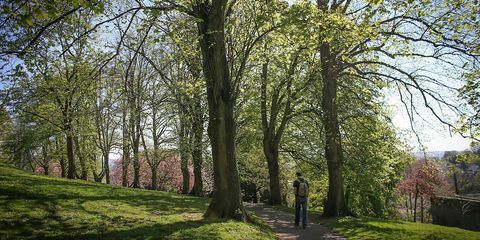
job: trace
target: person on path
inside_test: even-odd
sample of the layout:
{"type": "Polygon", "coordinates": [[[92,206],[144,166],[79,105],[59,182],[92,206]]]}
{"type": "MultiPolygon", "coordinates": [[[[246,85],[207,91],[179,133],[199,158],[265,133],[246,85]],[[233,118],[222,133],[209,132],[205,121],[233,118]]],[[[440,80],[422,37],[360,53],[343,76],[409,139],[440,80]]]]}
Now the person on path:
{"type": "Polygon", "coordinates": [[[297,179],[294,181],[293,186],[295,190],[295,226],[298,227],[300,222],[300,214],[302,217],[302,225],[304,229],[307,227],[307,210],[308,194],[309,186],[308,182],[304,179],[300,171],[296,173],[297,179]]]}

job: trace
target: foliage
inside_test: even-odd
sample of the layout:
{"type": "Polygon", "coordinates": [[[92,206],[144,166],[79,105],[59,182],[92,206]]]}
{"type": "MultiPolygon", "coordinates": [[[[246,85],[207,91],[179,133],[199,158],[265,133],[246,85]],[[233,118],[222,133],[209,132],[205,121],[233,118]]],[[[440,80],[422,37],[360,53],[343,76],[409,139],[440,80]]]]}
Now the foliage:
{"type": "Polygon", "coordinates": [[[406,176],[402,180],[398,185],[398,189],[403,193],[410,193],[414,194],[421,195],[428,197],[432,196],[436,194],[441,194],[449,190],[449,186],[446,181],[444,174],[436,163],[427,160],[423,161],[421,160],[415,162],[411,164],[407,170],[406,176]]]}

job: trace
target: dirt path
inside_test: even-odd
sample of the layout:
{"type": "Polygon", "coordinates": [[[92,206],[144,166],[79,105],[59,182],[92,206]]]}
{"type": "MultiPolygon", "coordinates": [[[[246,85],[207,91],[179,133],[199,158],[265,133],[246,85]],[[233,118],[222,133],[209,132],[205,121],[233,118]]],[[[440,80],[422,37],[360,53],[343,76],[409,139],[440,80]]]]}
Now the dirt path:
{"type": "Polygon", "coordinates": [[[255,212],[255,214],[269,224],[269,225],[277,235],[279,239],[284,240],[300,239],[301,240],[327,240],[342,240],[346,239],[335,234],[325,227],[317,223],[311,222],[310,221],[309,226],[305,230],[301,227],[294,227],[294,215],[289,213],[273,209],[263,204],[255,204],[245,203],[245,207],[249,210],[255,212]]]}

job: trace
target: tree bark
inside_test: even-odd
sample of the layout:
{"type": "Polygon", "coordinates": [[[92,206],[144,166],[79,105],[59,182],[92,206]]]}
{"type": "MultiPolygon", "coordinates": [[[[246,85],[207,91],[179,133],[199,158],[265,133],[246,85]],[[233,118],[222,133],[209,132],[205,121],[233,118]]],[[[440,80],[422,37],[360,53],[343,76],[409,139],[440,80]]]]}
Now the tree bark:
{"type": "Polygon", "coordinates": [[[128,132],[127,112],[126,107],[125,108],[122,112],[122,120],[123,124],[122,129],[122,186],[124,187],[128,187],[128,168],[130,164],[130,150],[129,137],[130,139],[128,132]]]}
{"type": "Polygon", "coordinates": [[[187,154],[181,154],[181,162],[182,180],[183,178],[182,187],[182,194],[188,194],[190,190],[189,188],[190,186],[190,175],[188,167],[188,157],[185,155],[187,154]]]}
{"type": "Polygon", "coordinates": [[[268,202],[272,205],[280,205],[282,201],[281,198],[281,192],[279,174],[279,151],[280,139],[283,134],[290,110],[290,99],[289,95],[281,122],[280,127],[276,131],[276,124],[280,106],[279,99],[279,89],[275,90],[272,97],[270,113],[270,117],[267,116],[267,92],[268,62],[263,64],[262,63],[261,86],[261,93],[260,100],[263,136],[263,149],[265,157],[267,161],[269,177],[270,196],[268,202]]]}
{"type": "Polygon", "coordinates": [[[413,194],[409,193],[409,210],[410,214],[413,214],[413,206],[412,199],[412,195],[413,194]]]}
{"type": "MultiPolygon", "coordinates": [[[[61,170],[61,176],[62,178],[66,177],[66,165],[64,157],[61,156],[61,154],[58,155],[60,155],[59,160],[59,162],[61,170]]],[[[59,153],[60,153],[61,150],[60,143],[57,135],[55,138],[55,142],[56,152],[59,153]]]]}
{"type": "Polygon", "coordinates": [[[342,171],[343,159],[343,154],[341,142],[341,137],[339,128],[337,106],[336,100],[337,94],[337,76],[331,72],[333,71],[333,61],[330,51],[330,46],[327,44],[322,44],[320,49],[321,57],[322,71],[321,69],[323,87],[322,92],[322,102],[323,122],[325,133],[325,138],[326,142],[325,149],[325,155],[327,162],[329,184],[327,196],[327,202],[324,211],[324,215],[327,217],[336,217],[351,214],[347,208],[344,197],[344,187],[342,171]]]}
{"type": "Polygon", "coordinates": [[[104,167],[104,171],[106,182],[106,184],[110,184],[110,180],[109,165],[109,152],[103,152],[102,155],[103,155],[104,167]]]}
{"type": "Polygon", "coordinates": [[[414,209],[413,216],[413,222],[416,222],[417,216],[417,207],[418,191],[418,184],[416,184],[416,190],[414,198],[414,207],[413,211],[414,209]]]}
{"type": "Polygon", "coordinates": [[[279,164],[278,162],[279,158],[278,151],[278,147],[270,147],[270,143],[264,143],[264,153],[267,159],[269,174],[269,182],[270,192],[269,205],[281,205],[281,192],[279,174],[279,164]]]}
{"type": "Polygon", "coordinates": [[[43,167],[44,171],[44,175],[47,175],[45,176],[49,175],[49,169],[48,165],[44,165],[43,167]]]}
{"type": "Polygon", "coordinates": [[[140,184],[139,171],[140,167],[139,162],[139,141],[135,141],[134,139],[133,144],[133,161],[134,175],[133,184],[133,188],[140,188],[140,184]]]}
{"type": "Polygon", "coordinates": [[[186,112],[180,116],[180,134],[179,138],[180,144],[180,156],[182,176],[182,193],[184,194],[188,194],[190,190],[189,188],[190,184],[190,175],[188,167],[189,157],[190,157],[189,144],[189,133],[188,129],[189,127],[187,123],[186,116],[186,112]]]}
{"type": "Polygon", "coordinates": [[[194,112],[194,120],[192,124],[193,144],[192,154],[192,158],[194,170],[194,184],[192,189],[191,194],[197,196],[201,196],[203,193],[203,183],[202,174],[203,158],[202,154],[203,146],[202,148],[203,136],[203,121],[201,105],[200,99],[196,99],[195,107],[194,112]]]}
{"type": "Polygon", "coordinates": [[[421,218],[421,223],[425,222],[424,221],[424,201],[423,196],[420,196],[420,201],[421,215],[420,220],[421,218]]]}
{"type": "Polygon", "coordinates": [[[140,188],[140,179],[139,172],[140,168],[139,157],[140,133],[140,113],[136,107],[131,109],[133,114],[130,115],[131,121],[131,129],[132,129],[131,133],[132,141],[133,163],[134,175],[133,184],[133,188],[140,188]]]}
{"type": "Polygon", "coordinates": [[[81,150],[78,138],[78,136],[74,136],[74,142],[78,159],[81,167],[81,174],[79,178],[84,180],[88,180],[87,179],[88,174],[86,165],[84,156],[81,150]]]}
{"type": "Polygon", "coordinates": [[[235,100],[232,92],[233,88],[231,81],[226,55],[224,30],[225,28],[226,0],[215,0],[211,3],[203,1],[194,6],[194,10],[202,20],[197,22],[199,38],[203,60],[203,68],[206,80],[209,115],[208,135],[211,142],[214,173],[214,181],[213,198],[205,214],[206,218],[232,218],[245,221],[246,215],[241,198],[241,192],[235,150],[235,140],[236,128],[234,116],[234,110],[235,100]]]}
{"type": "Polygon", "coordinates": [[[157,181],[157,173],[158,165],[155,165],[151,167],[151,189],[153,190],[157,190],[158,186],[157,181]]]}
{"type": "Polygon", "coordinates": [[[71,179],[75,179],[76,174],[75,171],[76,171],[75,167],[74,150],[74,142],[71,130],[67,130],[66,137],[66,145],[68,164],[68,169],[67,178],[71,179]]]}

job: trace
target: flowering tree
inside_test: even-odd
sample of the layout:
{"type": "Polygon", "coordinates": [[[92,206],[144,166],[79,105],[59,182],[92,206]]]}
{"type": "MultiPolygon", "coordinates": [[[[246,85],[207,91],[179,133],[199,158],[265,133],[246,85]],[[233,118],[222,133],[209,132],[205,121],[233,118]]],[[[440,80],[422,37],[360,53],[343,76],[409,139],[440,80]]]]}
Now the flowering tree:
{"type": "Polygon", "coordinates": [[[408,195],[409,199],[407,203],[407,212],[410,207],[410,213],[413,213],[413,221],[415,222],[417,218],[417,201],[420,197],[421,218],[422,223],[424,220],[424,200],[437,194],[444,194],[451,191],[444,174],[435,162],[424,160],[413,162],[407,170],[406,175],[402,181],[396,186],[401,193],[408,195]],[[412,195],[414,203],[412,203],[412,195]]]}
{"type": "Polygon", "coordinates": [[[50,175],[60,177],[62,173],[62,169],[60,165],[59,161],[53,161],[53,162],[48,164],[48,165],[43,166],[37,165],[34,171],[34,172],[40,174],[46,175],[50,175]],[[50,170],[46,172],[45,170],[46,167],[50,170]]]}
{"type": "MultiPolygon", "coordinates": [[[[180,192],[182,189],[183,178],[180,166],[180,156],[172,156],[164,159],[159,165],[157,172],[157,190],[167,191],[171,191],[180,192]]],[[[140,167],[139,172],[140,187],[151,189],[151,171],[146,160],[142,156],[139,160],[140,167]]],[[[122,159],[118,159],[114,161],[111,173],[110,172],[111,184],[121,186],[122,184],[122,159]]],[[[134,171],[133,166],[131,163],[128,168],[127,177],[128,182],[128,186],[131,186],[133,182],[133,177],[134,171]]],[[[193,167],[189,166],[190,178],[192,179],[194,178],[193,171],[193,167]]],[[[193,187],[193,182],[191,180],[190,189],[193,187]]]]}

